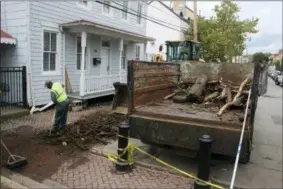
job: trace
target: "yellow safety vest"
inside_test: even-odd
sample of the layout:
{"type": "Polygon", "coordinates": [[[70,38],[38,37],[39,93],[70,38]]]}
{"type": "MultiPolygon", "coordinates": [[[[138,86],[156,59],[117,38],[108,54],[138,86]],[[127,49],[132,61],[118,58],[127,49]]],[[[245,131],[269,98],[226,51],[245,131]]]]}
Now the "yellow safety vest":
{"type": "Polygon", "coordinates": [[[67,98],[67,94],[66,94],[64,89],[60,83],[53,83],[51,90],[53,92],[56,94],[56,99],[57,103],[60,103],[66,100],[67,98]]]}

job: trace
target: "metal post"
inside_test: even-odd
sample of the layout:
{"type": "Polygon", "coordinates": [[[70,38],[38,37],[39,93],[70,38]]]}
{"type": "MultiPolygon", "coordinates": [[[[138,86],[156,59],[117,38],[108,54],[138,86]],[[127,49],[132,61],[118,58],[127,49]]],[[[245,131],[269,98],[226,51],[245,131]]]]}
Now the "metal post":
{"type": "MultiPolygon", "coordinates": [[[[199,156],[198,168],[198,172],[197,177],[200,179],[205,181],[209,181],[210,168],[211,156],[211,150],[212,138],[208,135],[202,135],[199,139],[200,143],[199,156]]],[[[209,189],[212,188],[208,185],[199,181],[195,180],[194,187],[196,189],[209,189]]]]}
{"type": "Polygon", "coordinates": [[[119,156],[122,155],[121,157],[117,159],[116,166],[116,170],[121,172],[128,171],[130,166],[129,165],[128,157],[128,153],[124,153],[124,151],[128,145],[129,129],[130,127],[128,121],[124,121],[119,125],[119,129],[118,146],[118,154],[119,156]]]}
{"type": "Polygon", "coordinates": [[[23,102],[23,106],[25,109],[28,105],[27,104],[27,77],[26,73],[27,74],[26,70],[26,66],[23,66],[22,69],[22,94],[23,102]]]}

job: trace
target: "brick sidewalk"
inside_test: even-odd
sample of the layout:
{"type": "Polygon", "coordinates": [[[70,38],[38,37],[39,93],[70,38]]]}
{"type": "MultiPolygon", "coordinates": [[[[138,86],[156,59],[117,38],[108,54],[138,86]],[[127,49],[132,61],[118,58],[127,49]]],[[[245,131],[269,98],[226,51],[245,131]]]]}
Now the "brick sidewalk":
{"type": "MultiPolygon", "coordinates": [[[[71,188],[120,188],[143,188],[141,189],[150,188],[184,188],[188,189],[193,188],[193,180],[188,178],[182,177],[168,173],[138,166],[134,168],[132,172],[127,174],[123,174],[115,172],[115,167],[113,163],[106,158],[101,156],[88,153],[80,153],[80,157],[73,157],[60,164],[57,171],[52,175],[50,179],[67,186],[71,188]]],[[[22,126],[31,126],[35,132],[51,128],[51,117],[54,111],[45,111],[47,112],[38,113],[31,116],[27,116],[11,119],[2,123],[1,124],[1,130],[12,130],[22,126]]],[[[110,108],[106,106],[107,107],[95,107],[85,110],[77,112],[69,112],[68,118],[68,122],[74,122],[80,119],[82,116],[90,114],[101,109],[110,108]]]]}
{"type": "Polygon", "coordinates": [[[193,180],[191,179],[167,173],[161,171],[153,170],[139,166],[135,167],[131,173],[119,173],[115,171],[115,167],[113,163],[107,159],[107,158],[92,154],[85,154],[84,156],[78,157],[67,161],[62,164],[58,169],[57,173],[53,174],[50,179],[72,188],[114,188],[112,189],[121,188],[135,188],[139,189],[152,188],[184,188],[188,189],[193,188],[193,180]]]}
{"type": "MultiPolygon", "coordinates": [[[[13,118],[8,120],[1,123],[1,130],[12,130],[17,128],[21,126],[29,126],[33,127],[34,131],[39,131],[52,128],[51,127],[51,122],[54,110],[50,110],[48,111],[36,113],[32,115],[23,116],[18,118],[18,117],[13,118]]],[[[109,109],[109,106],[104,106],[102,107],[94,107],[81,111],[75,112],[69,111],[68,116],[68,123],[72,123],[80,119],[82,116],[90,114],[102,108],[106,108],[109,109]]]]}

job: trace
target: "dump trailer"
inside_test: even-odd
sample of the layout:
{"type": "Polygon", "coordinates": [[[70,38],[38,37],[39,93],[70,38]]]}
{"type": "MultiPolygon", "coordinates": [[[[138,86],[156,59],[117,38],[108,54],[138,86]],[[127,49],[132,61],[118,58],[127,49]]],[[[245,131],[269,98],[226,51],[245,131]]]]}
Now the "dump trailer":
{"type": "Polygon", "coordinates": [[[220,116],[205,109],[194,112],[188,108],[188,103],[175,103],[170,100],[164,100],[165,97],[173,93],[177,83],[185,81],[193,83],[199,75],[204,74],[207,76],[209,81],[221,80],[221,82],[233,85],[238,86],[246,79],[248,75],[252,75],[251,96],[240,157],[240,162],[247,163],[250,157],[253,134],[254,117],[257,104],[258,92],[259,69],[257,64],[237,64],[229,63],[221,64],[194,62],[165,63],[163,64],[151,62],[128,61],[128,79],[127,83],[114,83],[116,93],[113,100],[113,104],[112,108],[114,112],[128,115],[130,126],[130,137],[138,139],[147,144],[179,150],[186,152],[198,151],[199,147],[199,139],[201,135],[208,134],[213,138],[212,151],[213,154],[219,154],[232,157],[236,156],[239,141],[243,122],[244,109],[238,110],[229,110],[225,112],[220,116]]]}

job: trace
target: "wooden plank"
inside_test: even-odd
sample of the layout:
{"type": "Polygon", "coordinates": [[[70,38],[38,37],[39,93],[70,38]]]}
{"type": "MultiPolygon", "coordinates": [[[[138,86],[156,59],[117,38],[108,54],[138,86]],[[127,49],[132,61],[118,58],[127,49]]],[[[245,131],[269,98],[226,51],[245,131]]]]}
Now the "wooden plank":
{"type": "Polygon", "coordinates": [[[174,84],[160,84],[162,85],[150,86],[136,89],[134,92],[135,95],[137,95],[141,93],[150,92],[157,90],[160,90],[168,88],[175,86],[174,84]]]}
{"type": "Polygon", "coordinates": [[[65,68],[65,76],[66,90],[68,93],[72,93],[72,86],[68,75],[67,68],[65,68]]]}

